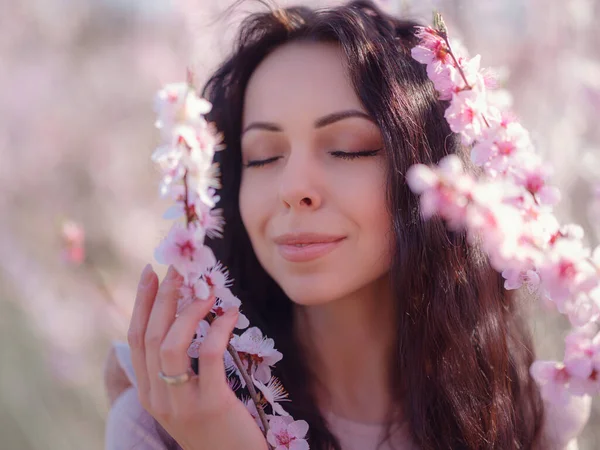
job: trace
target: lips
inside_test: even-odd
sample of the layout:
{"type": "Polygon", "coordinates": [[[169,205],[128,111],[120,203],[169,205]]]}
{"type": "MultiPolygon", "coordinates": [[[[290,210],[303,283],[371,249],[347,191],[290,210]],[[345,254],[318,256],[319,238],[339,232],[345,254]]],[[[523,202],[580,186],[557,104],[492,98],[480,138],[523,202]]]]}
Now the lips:
{"type": "Polygon", "coordinates": [[[280,254],[283,258],[291,262],[307,262],[322,257],[336,249],[345,240],[345,236],[335,235],[328,235],[316,233],[294,233],[279,236],[274,239],[280,254]]]}

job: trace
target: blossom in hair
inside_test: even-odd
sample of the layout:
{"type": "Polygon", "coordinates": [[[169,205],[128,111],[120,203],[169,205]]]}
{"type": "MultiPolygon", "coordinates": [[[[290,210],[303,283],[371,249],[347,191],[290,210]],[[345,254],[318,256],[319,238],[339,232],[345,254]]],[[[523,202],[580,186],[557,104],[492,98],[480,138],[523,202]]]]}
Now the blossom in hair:
{"type": "Polygon", "coordinates": [[[445,117],[449,124],[452,131],[461,135],[464,144],[471,144],[482,132],[485,126],[484,115],[487,109],[487,104],[483,95],[479,92],[472,90],[463,90],[453,95],[451,103],[445,113],[445,117]]]}
{"type": "Polygon", "coordinates": [[[505,281],[504,284],[505,289],[510,290],[518,289],[525,284],[530,294],[532,294],[538,291],[540,283],[540,275],[533,269],[524,270],[520,269],[516,269],[507,269],[502,272],[502,275],[505,281]]]}
{"type": "Polygon", "coordinates": [[[484,168],[489,176],[493,177],[506,172],[508,168],[515,165],[514,159],[519,152],[526,152],[530,151],[532,145],[530,140],[529,133],[517,122],[512,118],[502,118],[499,124],[488,130],[484,130],[483,138],[475,143],[471,151],[471,159],[475,164],[484,168]]]}
{"type": "Polygon", "coordinates": [[[596,322],[600,319],[600,289],[595,289],[589,293],[580,293],[573,298],[563,306],[563,311],[558,311],[566,314],[572,326],[579,327],[596,322]]]}
{"type": "Polygon", "coordinates": [[[571,384],[571,391],[576,394],[585,394],[591,392],[600,393],[600,335],[598,328],[595,324],[589,324],[571,332],[565,339],[565,366],[573,378],[571,384]]]}
{"type": "Polygon", "coordinates": [[[535,361],[530,368],[531,375],[536,381],[540,387],[541,391],[543,397],[553,403],[564,404],[568,402],[570,395],[568,388],[572,377],[568,370],[563,363],[551,361],[535,361]]]}
{"type": "Polygon", "coordinates": [[[566,403],[571,395],[584,395],[600,393],[600,334],[595,324],[588,324],[571,332],[565,339],[565,357],[562,363],[550,361],[535,361],[531,368],[531,374],[541,386],[543,396],[556,403],[566,403]]]}
{"type": "Polygon", "coordinates": [[[464,174],[460,160],[456,155],[450,155],[441,161],[437,168],[430,168],[421,164],[411,166],[406,175],[406,179],[409,186],[415,192],[420,194],[421,212],[424,218],[429,218],[441,211],[452,227],[460,228],[464,227],[465,209],[467,203],[465,199],[469,197],[472,189],[472,181],[470,177],[464,174]]]}
{"type": "MultiPolygon", "coordinates": [[[[483,175],[477,176],[465,173],[459,157],[445,157],[436,167],[412,166],[407,173],[407,184],[420,198],[421,214],[425,219],[438,215],[446,220],[450,229],[466,229],[469,241],[478,243],[489,256],[491,265],[503,275],[506,289],[517,289],[525,285],[529,291],[539,296],[543,303],[553,305],[556,310],[566,315],[574,327],[585,326],[600,320],[600,249],[593,253],[583,245],[583,228],[576,226],[560,226],[551,209],[560,199],[560,192],[548,182],[553,171],[535,151],[528,133],[508,110],[510,96],[497,89],[497,85],[486,70],[480,68],[480,57],[468,59],[466,52],[454,53],[442,21],[439,29],[425,28],[419,30],[420,43],[412,50],[413,58],[427,66],[427,72],[442,100],[450,100],[445,116],[452,130],[460,135],[463,144],[471,146],[471,159],[474,164],[483,168],[483,175]]],[[[555,401],[564,401],[569,395],[598,394],[597,344],[600,337],[589,337],[573,351],[574,345],[568,344],[564,362],[537,361],[531,368],[531,373],[540,385],[544,396],[555,401]]]]}
{"type": "Polygon", "coordinates": [[[419,44],[411,49],[411,54],[414,59],[426,65],[434,64],[439,65],[445,65],[450,64],[451,56],[447,44],[437,31],[430,27],[418,27],[416,34],[420,41],[419,44]]]}
{"type": "Polygon", "coordinates": [[[541,158],[535,153],[527,153],[523,152],[516,157],[510,173],[516,185],[521,186],[529,193],[533,196],[538,204],[543,205],[552,206],[558,203],[560,199],[560,192],[556,187],[550,186],[546,183],[553,171],[550,165],[542,162],[541,158]]]}
{"type": "Polygon", "coordinates": [[[579,293],[588,293],[599,284],[596,269],[589,261],[590,251],[578,240],[559,238],[547,251],[544,258],[537,267],[538,272],[543,281],[545,290],[561,310],[564,303],[579,293]]]}
{"type": "Polygon", "coordinates": [[[309,447],[306,439],[306,435],[308,431],[308,423],[303,420],[294,421],[291,417],[280,417],[274,416],[269,420],[270,429],[267,434],[267,441],[273,446],[275,450],[307,450],[309,447]]]}

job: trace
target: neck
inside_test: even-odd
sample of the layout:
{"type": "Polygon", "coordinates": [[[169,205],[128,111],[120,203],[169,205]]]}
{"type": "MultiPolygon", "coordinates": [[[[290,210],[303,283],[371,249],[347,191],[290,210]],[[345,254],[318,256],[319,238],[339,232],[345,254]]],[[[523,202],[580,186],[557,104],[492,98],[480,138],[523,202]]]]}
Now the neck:
{"type": "Polygon", "coordinates": [[[303,306],[297,305],[295,312],[296,334],[308,358],[310,368],[317,378],[316,392],[320,408],[351,420],[368,423],[380,423],[386,418],[391,406],[390,378],[391,367],[390,363],[395,339],[395,315],[393,299],[389,285],[388,275],[360,291],[348,296],[321,305],[303,306]]]}

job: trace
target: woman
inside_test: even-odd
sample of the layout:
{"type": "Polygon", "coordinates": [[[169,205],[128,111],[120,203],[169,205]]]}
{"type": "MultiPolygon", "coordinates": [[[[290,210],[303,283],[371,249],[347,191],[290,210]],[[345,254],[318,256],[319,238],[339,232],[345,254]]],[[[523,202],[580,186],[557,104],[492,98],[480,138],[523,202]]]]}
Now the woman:
{"type": "MultiPolygon", "coordinates": [[[[468,244],[463,233],[449,232],[440,220],[422,221],[417,200],[403,180],[408,168],[417,163],[435,163],[450,152],[469,159],[444,119],[445,103],[439,101],[423,67],[411,58],[410,49],[416,44],[415,23],[389,17],[369,2],[361,1],[330,9],[288,8],[250,16],[242,25],[235,50],[207,83],[203,94],[214,106],[209,118],[223,134],[227,149],[217,155],[222,169],[221,203],[226,223],[223,239],[211,243],[219,260],[228,268],[247,317],[270,337],[284,356],[275,369],[293,401],[285,406],[295,419],[305,419],[310,425],[309,443],[312,449],[386,449],[561,449],[577,445],[573,439],[586,422],[586,404],[575,404],[582,413],[555,420],[549,407],[545,418],[543,402],[528,369],[534,358],[531,338],[514,295],[503,289],[503,281],[478,249],[468,244]]],[[[133,382],[137,380],[139,395],[131,388],[122,395],[114,357],[108,361],[108,388],[118,399],[112,409],[107,428],[108,449],[151,448],[220,449],[267,448],[255,423],[239,401],[213,395],[226,384],[215,382],[213,391],[184,390],[223,369],[220,359],[237,317],[224,317],[208,347],[216,351],[200,356],[198,381],[170,387],[155,375],[160,369],[171,376],[184,372],[189,362],[184,352],[193,335],[193,326],[210,307],[202,306],[175,319],[177,276],[168,276],[159,289],[155,273],[146,270],[139,288],[129,336],[133,366],[126,347],[120,347],[118,361],[133,382]]]]}

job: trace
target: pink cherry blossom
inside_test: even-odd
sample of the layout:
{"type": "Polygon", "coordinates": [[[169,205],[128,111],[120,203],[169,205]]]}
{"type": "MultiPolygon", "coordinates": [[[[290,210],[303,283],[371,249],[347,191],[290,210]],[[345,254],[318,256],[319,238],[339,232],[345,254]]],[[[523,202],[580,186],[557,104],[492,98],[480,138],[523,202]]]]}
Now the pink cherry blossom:
{"type": "MultiPolygon", "coordinates": [[[[493,267],[503,273],[506,289],[518,289],[525,284],[530,293],[538,295],[542,303],[551,305],[568,317],[574,327],[587,326],[600,320],[600,246],[592,253],[583,244],[583,229],[578,226],[560,226],[551,209],[560,201],[560,191],[548,183],[552,170],[535,151],[528,133],[508,110],[512,102],[510,94],[497,89],[497,83],[485,69],[481,69],[479,56],[472,58],[455,51],[439,33],[429,28],[419,29],[420,44],[412,51],[413,58],[427,66],[427,72],[442,100],[452,99],[444,115],[453,132],[460,134],[463,144],[472,145],[471,160],[483,169],[483,174],[477,178],[462,173],[458,158],[440,162],[438,167],[415,166],[409,169],[406,178],[409,187],[420,196],[421,215],[426,219],[436,215],[443,217],[451,229],[466,229],[470,242],[480,244],[489,257],[493,267]]],[[[568,338],[564,363],[537,361],[531,368],[532,374],[541,387],[543,396],[555,402],[566,402],[569,396],[600,393],[600,333],[580,337],[577,332],[568,338]]]]}
{"type": "MultiPolygon", "coordinates": [[[[260,429],[264,431],[264,427],[262,422],[258,413],[257,407],[253,400],[250,397],[242,396],[241,401],[254,419],[257,425],[260,429]]],[[[274,416],[265,413],[266,418],[270,421],[274,416]]],[[[239,382],[237,378],[234,379],[239,382]]],[[[240,385],[241,387],[241,382],[240,385]]]]}
{"type": "Polygon", "coordinates": [[[426,191],[426,190],[434,188],[439,182],[439,178],[435,171],[423,164],[418,164],[410,167],[406,175],[406,180],[413,193],[420,194],[426,191]]]}
{"type": "Polygon", "coordinates": [[[208,268],[216,264],[216,260],[212,251],[196,240],[196,231],[193,226],[187,227],[176,222],[172,227],[167,236],[160,244],[155,251],[155,259],[162,264],[173,265],[178,272],[187,280],[189,274],[196,273],[201,273],[208,268]]]}
{"type": "Polygon", "coordinates": [[[280,381],[275,377],[270,378],[267,384],[263,384],[252,376],[253,383],[260,391],[265,399],[270,405],[275,413],[281,416],[289,416],[289,414],[278,402],[289,401],[288,394],[285,390],[280,381]]]}
{"type": "Polygon", "coordinates": [[[571,376],[566,368],[564,364],[551,361],[535,361],[531,366],[530,371],[532,376],[540,386],[542,396],[548,401],[555,404],[566,404],[570,397],[568,389],[568,385],[571,380],[571,376]]]}
{"type": "MultiPolygon", "coordinates": [[[[468,208],[466,224],[472,238],[481,238],[481,245],[488,254],[492,265],[497,271],[502,271],[511,263],[515,261],[519,262],[525,259],[522,253],[521,238],[523,228],[522,219],[517,209],[502,203],[491,194],[486,202],[483,196],[468,208]]],[[[474,199],[485,190],[479,187],[474,192],[474,199]]],[[[489,185],[495,189],[490,189],[491,192],[496,191],[497,186],[489,185]]]]}
{"type": "Polygon", "coordinates": [[[565,352],[565,366],[573,377],[571,381],[570,388],[571,392],[577,395],[589,394],[593,395],[600,392],[600,335],[597,324],[589,324],[584,327],[577,328],[568,335],[565,340],[566,345],[565,352]]]}
{"type": "MultiPolygon", "coordinates": [[[[188,189],[187,194],[187,203],[186,203],[185,188],[183,185],[175,185],[168,191],[175,203],[168,208],[163,215],[163,219],[173,220],[181,218],[186,216],[186,205],[191,220],[195,221],[198,228],[202,228],[207,236],[213,239],[222,237],[224,222],[222,215],[222,210],[209,207],[206,203],[202,202],[196,192],[188,189]]],[[[212,187],[206,195],[211,198],[211,202],[215,204],[221,199],[212,187]]]]}
{"type": "Polygon", "coordinates": [[[501,275],[505,278],[504,289],[510,290],[519,289],[525,283],[530,294],[532,294],[538,291],[540,284],[540,278],[536,271],[531,269],[524,271],[526,270],[511,268],[503,271],[501,275]]]}
{"type": "Polygon", "coordinates": [[[543,285],[549,295],[555,302],[561,311],[565,302],[570,296],[579,292],[579,290],[591,290],[594,286],[594,277],[587,259],[589,256],[589,249],[584,248],[581,242],[568,239],[562,238],[557,240],[551,249],[547,252],[545,260],[541,262],[538,268],[538,272],[542,280],[543,285]]]}
{"type": "Polygon", "coordinates": [[[439,95],[439,100],[451,100],[452,94],[458,92],[459,88],[455,84],[453,80],[454,79],[453,74],[458,71],[451,65],[433,63],[428,65],[426,70],[429,78],[433,83],[435,88],[439,95]]]}
{"type": "Polygon", "coordinates": [[[62,245],[61,257],[62,261],[71,264],[78,265],[83,263],[85,259],[84,241],[85,237],[85,233],[83,227],[79,224],[71,220],[67,220],[62,225],[61,231],[62,245]]]}
{"type": "MultiPolygon", "coordinates": [[[[232,308],[241,308],[241,301],[233,294],[229,288],[232,282],[227,271],[220,262],[210,268],[203,274],[203,278],[211,289],[213,293],[217,298],[212,310],[217,316],[223,315],[228,310],[232,308]]],[[[244,329],[249,326],[249,322],[246,316],[240,311],[236,325],[236,329],[244,329]]]]}
{"type": "MultiPolygon", "coordinates": [[[[215,192],[220,186],[218,165],[213,162],[214,153],[222,148],[219,134],[202,116],[210,111],[211,104],[197,96],[189,83],[176,83],[167,86],[156,95],[155,104],[158,115],[156,126],[160,130],[163,143],[153,154],[152,158],[162,171],[161,192],[162,197],[170,197],[175,203],[165,212],[164,217],[170,219],[185,219],[185,224],[174,224],[168,234],[155,251],[155,257],[161,264],[172,264],[184,278],[177,309],[177,315],[192,302],[205,300],[214,294],[215,300],[209,317],[218,317],[231,308],[239,309],[242,303],[231,291],[232,282],[226,269],[215,258],[211,250],[203,244],[206,237],[221,237],[224,223],[220,210],[214,208],[220,197],[215,192]]],[[[283,357],[274,347],[274,341],[264,336],[258,328],[254,327],[247,330],[241,335],[233,335],[230,341],[242,361],[239,367],[228,351],[223,354],[226,375],[237,375],[238,379],[230,385],[233,390],[246,385],[240,371],[247,372],[263,396],[245,403],[259,425],[263,426],[259,416],[265,414],[261,407],[269,403],[276,414],[290,416],[278,402],[288,401],[287,393],[279,381],[271,375],[271,367],[283,357]]],[[[278,448],[308,449],[308,444],[303,438],[308,429],[306,422],[285,423],[287,428],[281,427],[275,421],[275,433],[270,436],[278,441],[278,448]]],[[[187,353],[190,357],[198,357],[202,343],[210,329],[209,320],[201,320],[196,329],[196,336],[188,348],[187,353]]],[[[243,329],[249,326],[249,320],[240,312],[236,328],[243,329]]]]}
{"type": "Polygon", "coordinates": [[[487,109],[484,95],[476,90],[466,90],[453,94],[451,103],[445,113],[445,117],[449,124],[452,131],[461,135],[464,144],[469,145],[480,136],[485,125],[484,119],[484,115],[487,109]]]}
{"type": "Polygon", "coordinates": [[[517,157],[517,161],[515,161],[515,165],[512,169],[512,175],[518,185],[522,186],[544,205],[555,205],[560,199],[560,192],[554,187],[547,185],[546,181],[553,172],[550,166],[542,163],[540,158],[537,154],[521,152],[517,157]]]}
{"type": "Polygon", "coordinates": [[[597,321],[600,319],[600,289],[596,288],[588,293],[581,293],[571,297],[568,301],[564,302],[562,306],[563,313],[567,314],[569,320],[574,327],[581,327],[597,321]]]}
{"type": "Polygon", "coordinates": [[[194,274],[188,274],[186,281],[185,279],[180,289],[181,297],[178,303],[177,313],[179,314],[186,306],[195,301],[200,300],[207,300],[211,293],[209,284],[201,276],[194,274]]]}
{"type": "Polygon", "coordinates": [[[167,85],[156,94],[155,101],[155,110],[158,114],[158,118],[155,124],[157,128],[162,129],[169,133],[169,127],[176,123],[187,122],[191,122],[199,119],[201,115],[207,114],[211,110],[212,106],[208,101],[197,96],[188,83],[181,83],[172,83],[167,85]]]}
{"type": "Polygon", "coordinates": [[[415,192],[421,192],[420,204],[422,216],[427,219],[435,214],[439,214],[446,220],[451,228],[459,228],[463,226],[472,186],[472,178],[463,172],[462,164],[456,155],[451,155],[442,159],[437,168],[432,170],[422,165],[412,166],[407,173],[407,182],[411,188],[415,187],[415,192]]]}
{"type": "Polygon", "coordinates": [[[514,158],[517,152],[523,152],[530,151],[531,147],[531,143],[528,132],[517,122],[512,121],[508,122],[503,122],[498,126],[484,134],[485,138],[477,142],[474,146],[471,152],[471,157],[474,163],[485,168],[490,175],[494,176],[500,173],[504,173],[510,166],[514,164],[514,158]]]}
{"type": "Polygon", "coordinates": [[[453,93],[458,92],[460,88],[455,81],[455,77],[458,72],[454,66],[454,62],[447,44],[442,37],[438,35],[436,31],[427,27],[423,27],[417,33],[421,38],[420,44],[411,50],[411,54],[414,59],[426,65],[427,73],[439,95],[440,100],[450,100],[453,93]]]}
{"type": "Polygon", "coordinates": [[[462,70],[462,74],[459,70],[453,70],[450,74],[452,83],[455,87],[455,92],[459,92],[466,89],[473,89],[480,93],[484,92],[486,87],[484,78],[480,69],[481,58],[479,54],[471,59],[462,58],[458,58],[458,62],[462,70]],[[463,76],[463,75],[468,83],[468,87],[463,76]]]}
{"type": "Polygon", "coordinates": [[[264,337],[261,330],[255,326],[247,329],[244,333],[238,336],[234,335],[230,342],[238,353],[247,370],[259,381],[264,383],[268,382],[271,377],[271,371],[270,367],[282,359],[282,354],[274,348],[274,343],[273,339],[264,337]]]}
{"type": "Polygon", "coordinates": [[[267,434],[267,440],[275,450],[308,450],[309,446],[305,438],[308,431],[308,423],[303,420],[295,421],[290,417],[283,417],[273,416],[269,422],[269,430],[267,434]]]}
{"type": "Polygon", "coordinates": [[[216,197],[212,194],[213,190],[220,188],[219,173],[218,165],[214,163],[208,166],[199,166],[193,170],[188,170],[187,175],[187,182],[189,189],[195,192],[198,196],[200,201],[204,203],[208,207],[213,208],[216,203],[216,197]]]}
{"type": "Polygon", "coordinates": [[[524,281],[524,272],[519,269],[507,269],[502,272],[503,279],[505,279],[504,286],[505,289],[510,290],[519,289],[522,285],[524,281]]]}
{"type": "Polygon", "coordinates": [[[195,330],[196,336],[188,348],[187,353],[189,357],[194,358],[199,358],[199,349],[202,342],[206,336],[210,328],[210,324],[205,320],[201,320],[195,330]]]}
{"type": "Polygon", "coordinates": [[[435,62],[438,62],[442,64],[449,64],[451,59],[449,52],[449,49],[443,38],[439,36],[435,30],[429,27],[419,27],[416,34],[420,39],[420,43],[411,49],[411,54],[414,59],[424,64],[431,64],[435,62]]]}

